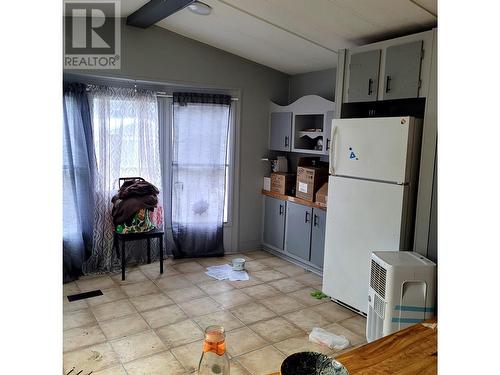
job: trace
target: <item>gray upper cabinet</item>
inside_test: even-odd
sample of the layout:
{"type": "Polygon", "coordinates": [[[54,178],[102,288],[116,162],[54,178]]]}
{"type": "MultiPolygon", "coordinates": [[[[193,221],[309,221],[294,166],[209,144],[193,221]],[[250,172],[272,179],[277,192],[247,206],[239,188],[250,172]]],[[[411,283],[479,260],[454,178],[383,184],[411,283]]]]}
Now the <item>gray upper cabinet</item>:
{"type": "Polygon", "coordinates": [[[312,218],[312,208],[302,205],[296,204],[291,202],[287,202],[286,226],[285,251],[298,257],[306,261],[309,261],[312,218]]]}
{"type": "Polygon", "coordinates": [[[269,120],[269,149],[276,151],[305,153],[319,155],[326,155],[325,144],[326,143],[324,131],[326,125],[331,123],[331,120],[324,122],[327,116],[333,117],[332,115],[335,109],[335,103],[317,95],[305,95],[294,102],[284,106],[271,102],[269,108],[270,115],[269,120]],[[315,129],[314,133],[309,130],[315,129]]]}
{"type": "Polygon", "coordinates": [[[384,75],[384,89],[382,94],[384,100],[407,98],[414,98],[418,97],[420,85],[420,75],[422,55],[423,41],[414,42],[388,47],[386,50],[386,57],[384,75]]]}
{"type": "Polygon", "coordinates": [[[292,112],[271,112],[270,135],[270,142],[269,147],[271,150],[282,151],[291,151],[292,118],[292,112]]]}
{"type": "Polygon", "coordinates": [[[324,147],[324,154],[327,155],[329,154],[331,146],[331,137],[332,121],[334,117],[334,111],[328,111],[325,116],[324,127],[324,143],[323,141],[324,147]]]}
{"type": "Polygon", "coordinates": [[[319,268],[323,268],[325,237],[326,211],[324,210],[314,208],[313,211],[312,225],[311,236],[311,241],[310,262],[319,267],[319,268]]]}
{"type": "Polygon", "coordinates": [[[277,199],[271,197],[265,196],[264,199],[265,210],[264,223],[263,242],[279,250],[283,250],[284,246],[285,213],[287,202],[277,199]]]}
{"type": "Polygon", "coordinates": [[[356,53],[352,54],[350,59],[349,72],[348,102],[361,102],[376,101],[377,99],[381,50],[373,50],[371,51],[356,53]]]}

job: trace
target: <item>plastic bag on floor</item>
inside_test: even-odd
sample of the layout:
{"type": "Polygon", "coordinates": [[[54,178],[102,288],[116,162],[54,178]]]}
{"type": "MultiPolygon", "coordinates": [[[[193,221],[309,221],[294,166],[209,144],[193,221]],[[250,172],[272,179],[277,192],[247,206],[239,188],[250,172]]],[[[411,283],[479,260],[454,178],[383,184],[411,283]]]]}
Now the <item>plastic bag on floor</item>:
{"type": "Polygon", "coordinates": [[[315,343],[328,347],[332,349],[342,350],[348,347],[350,343],[348,339],[344,336],[336,335],[325,330],[321,328],[316,327],[312,329],[312,330],[309,336],[309,341],[315,343]]]}

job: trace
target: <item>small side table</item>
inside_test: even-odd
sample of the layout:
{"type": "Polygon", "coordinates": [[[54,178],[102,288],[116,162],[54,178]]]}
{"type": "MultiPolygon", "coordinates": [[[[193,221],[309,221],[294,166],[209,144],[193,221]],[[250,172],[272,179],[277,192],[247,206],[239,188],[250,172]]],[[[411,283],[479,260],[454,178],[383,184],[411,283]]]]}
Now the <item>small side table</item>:
{"type": "Polygon", "coordinates": [[[150,244],[152,238],[158,238],[159,242],[160,266],[160,273],[163,274],[163,239],[164,231],[157,229],[146,232],[132,233],[123,234],[123,233],[114,232],[114,244],[117,254],[118,258],[121,259],[122,273],[122,281],[125,280],[125,269],[126,265],[125,256],[125,243],[129,241],[143,240],[146,239],[147,241],[147,263],[150,264],[151,262],[151,242],[150,244]],[[118,247],[120,247],[119,242],[121,242],[121,255],[118,247]]]}

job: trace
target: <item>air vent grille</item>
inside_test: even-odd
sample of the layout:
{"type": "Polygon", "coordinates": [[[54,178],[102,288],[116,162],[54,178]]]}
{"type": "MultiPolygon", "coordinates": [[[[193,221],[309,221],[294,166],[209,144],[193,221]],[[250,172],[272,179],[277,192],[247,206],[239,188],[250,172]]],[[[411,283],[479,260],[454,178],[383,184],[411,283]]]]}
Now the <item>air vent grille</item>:
{"type": "Polygon", "coordinates": [[[385,315],[385,301],[383,300],[375,294],[374,297],[374,310],[381,319],[384,319],[385,315]]]}
{"type": "Polygon", "coordinates": [[[373,260],[371,262],[371,269],[370,284],[371,288],[383,298],[385,298],[386,280],[386,270],[380,265],[373,260]]]}

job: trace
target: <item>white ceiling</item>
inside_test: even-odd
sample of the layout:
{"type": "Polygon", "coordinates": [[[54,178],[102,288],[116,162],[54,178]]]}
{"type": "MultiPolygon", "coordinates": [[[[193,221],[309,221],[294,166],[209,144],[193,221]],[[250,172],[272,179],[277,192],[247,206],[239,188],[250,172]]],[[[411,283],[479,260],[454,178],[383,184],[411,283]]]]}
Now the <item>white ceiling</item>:
{"type": "MultiPolygon", "coordinates": [[[[426,29],[437,24],[437,0],[202,0],[213,8],[211,16],[201,16],[184,9],[159,22],[158,26],[289,74],[294,74],[330,68],[336,66],[338,49],[360,45],[385,38],[426,29]]],[[[149,0],[122,0],[122,16],[127,17],[149,0]]]]}

